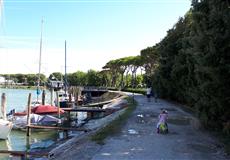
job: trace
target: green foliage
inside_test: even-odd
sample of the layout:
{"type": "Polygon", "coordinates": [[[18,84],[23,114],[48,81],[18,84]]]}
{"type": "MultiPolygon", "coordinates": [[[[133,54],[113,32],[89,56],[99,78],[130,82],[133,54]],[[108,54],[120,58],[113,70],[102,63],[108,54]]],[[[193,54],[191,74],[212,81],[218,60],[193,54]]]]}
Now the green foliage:
{"type": "Polygon", "coordinates": [[[144,79],[142,75],[137,75],[136,78],[136,87],[141,88],[143,85],[144,79]]]}
{"type": "MultiPolygon", "coordinates": [[[[126,57],[108,62],[105,67],[110,72],[111,86],[117,87],[115,82],[118,80],[123,81],[123,75],[126,72],[124,79],[126,83],[126,87],[134,87],[144,83],[151,86],[159,96],[178,101],[192,107],[203,123],[208,128],[214,130],[221,130],[228,135],[230,134],[230,107],[230,53],[230,47],[229,43],[230,37],[230,20],[229,1],[215,0],[193,0],[191,9],[186,14],[184,18],[180,18],[176,24],[167,33],[163,40],[154,46],[142,50],[140,56],[132,57],[126,57]],[[145,70],[145,75],[140,78],[135,78],[137,68],[141,68],[145,70]],[[122,79],[118,78],[120,73],[122,75],[122,79]],[[136,84],[137,79],[141,80],[136,84]],[[122,65],[124,70],[121,69],[122,65]]],[[[129,89],[122,89],[133,92],[137,90],[129,89]]],[[[145,93],[143,90],[139,92],[145,93]]]]}
{"type": "MultiPolygon", "coordinates": [[[[5,74],[1,76],[4,76],[6,80],[12,80],[16,83],[21,83],[19,84],[33,86],[37,84],[38,78],[38,74],[5,74]]],[[[42,85],[42,86],[46,84],[47,80],[46,76],[44,74],[40,74],[40,85],[42,85]]]]}
{"type": "Polygon", "coordinates": [[[37,80],[37,76],[34,74],[28,74],[26,78],[27,78],[27,82],[29,86],[33,86],[36,85],[37,80]]]}
{"type": "MultiPolygon", "coordinates": [[[[163,40],[154,46],[142,50],[140,56],[132,57],[126,57],[115,60],[112,60],[105,65],[104,69],[106,69],[110,75],[107,80],[111,87],[118,88],[117,81],[125,82],[125,85],[120,84],[121,88],[125,87],[135,87],[139,84],[143,84],[143,80],[148,85],[152,85],[153,90],[158,93],[158,96],[175,100],[188,105],[194,109],[206,128],[213,130],[221,131],[229,141],[230,133],[230,65],[230,47],[229,43],[230,37],[230,4],[228,0],[192,0],[192,7],[186,14],[184,18],[180,18],[176,24],[167,33],[163,40]],[[145,70],[145,75],[140,78],[140,82],[136,83],[136,74],[137,68],[141,68],[145,70]],[[126,77],[122,76],[126,73],[126,77]]],[[[145,94],[145,90],[128,89],[123,89],[124,91],[137,92],[145,94]]]]}
{"type": "Polygon", "coordinates": [[[122,91],[130,92],[143,94],[144,96],[146,93],[146,88],[124,88],[122,91]]]}
{"type": "Polygon", "coordinates": [[[118,91],[119,89],[115,87],[107,87],[108,90],[114,91],[118,91]]]}
{"type": "Polygon", "coordinates": [[[215,130],[223,130],[224,134],[229,134],[230,112],[230,66],[229,68],[230,58],[229,54],[230,50],[229,42],[230,36],[230,14],[227,1],[215,0],[204,0],[200,1],[193,1],[191,10],[186,14],[184,18],[180,18],[173,28],[169,30],[165,38],[158,44],[154,47],[159,55],[159,59],[158,66],[155,71],[151,72],[151,79],[153,79],[153,88],[157,88],[160,96],[179,101],[195,108],[200,119],[207,128],[215,130]]]}
{"type": "Polygon", "coordinates": [[[64,76],[61,72],[55,72],[51,74],[50,73],[49,79],[55,80],[58,81],[62,81],[64,76]]]}
{"type": "MultiPolygon", "coordinates": [[[[103,67],[104,71],[105,73],[105,71],[109,74],[109,78],[107,81],[107,84],[112,87],[118,87],[122,88],[133,85],[131,86],[135,87],[138,85],[136,76],[137,76],[137,69],[143,66],[144,61],[143,60],[141,56],[128,56],[130,57],[119,58],[121,59],[112,60],[106,63],[107,64],[103,67]],[[131,83],[129,80],[129,72],[131,72],[131,83]],[[108,83],[108,80],[109,81],[111,82],[108,83]]],[[[139,78],[138,80],[140,80],[140,76],[139,78]]]]}
{"type": "Polygon", "coordinates": [[[18,83],[24,83],[26,79],[26,75],[20,74],[16,74],[13,76],[13,80],[14,78],[17,82],[18,83]]]}
{"type": "Polygon", "coordinates": [[[101,76],[97,72],[93,70],[89,70],[87,73],[86,79],[88,87],[89,86],[101,86],[102,82],[101,84],[102,79],[101,81],[101,76]]]}
{"type": "Polygon", "coordinates": [[[83,86],[87,85],[87,73],[80,71],[78,71],[67,75],[67,79],[70,85],[73,86],[83,86]]]}

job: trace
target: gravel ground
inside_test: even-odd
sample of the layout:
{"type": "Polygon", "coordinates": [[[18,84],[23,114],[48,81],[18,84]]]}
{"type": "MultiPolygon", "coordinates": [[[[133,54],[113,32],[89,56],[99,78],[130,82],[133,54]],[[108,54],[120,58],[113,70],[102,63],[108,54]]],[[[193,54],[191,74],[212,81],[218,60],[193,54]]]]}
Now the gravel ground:
{"type": "MultiPolygon", "coordinates": [[[[144,95],[134,95],[139,104],[136,109],[123,127],[120,133],[114,136],[107,138],[104,145],[100,145],[90,141],[87,137],[76,143],[72,148],[72,150],[65,154],[65,159],[76,160],[74,159],[87,160],[153,160],[157,159],[176,160],[225,160],[229,159],[223,151],[223,145],[217,141],[217,139],[201,129],[198,120],[190,114],[182,110],[176,105],[159,99],[156,103],[153,99],[149,103],[144,95]],[[169,119],[168,123],[169,129],[169,133],[164,135],[156,133],[156,127],[158,114],[160,113],[163,108],[168,110],[169,114],[169,119]]],[[[63,157],[58,158],[63,160],[63,157]]]]}

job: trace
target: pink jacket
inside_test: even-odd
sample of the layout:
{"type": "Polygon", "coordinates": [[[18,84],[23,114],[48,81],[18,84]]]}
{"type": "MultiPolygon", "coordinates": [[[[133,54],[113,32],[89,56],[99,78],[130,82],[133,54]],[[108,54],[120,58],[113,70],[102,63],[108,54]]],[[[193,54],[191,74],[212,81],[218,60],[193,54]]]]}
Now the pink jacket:
{"type": "Polygon", "coordinates": [[[168,114],[164,113],[161,113],[158,118],[159,118],[159,123],[165,123],[167,118],[168,118],[168,114]]]}

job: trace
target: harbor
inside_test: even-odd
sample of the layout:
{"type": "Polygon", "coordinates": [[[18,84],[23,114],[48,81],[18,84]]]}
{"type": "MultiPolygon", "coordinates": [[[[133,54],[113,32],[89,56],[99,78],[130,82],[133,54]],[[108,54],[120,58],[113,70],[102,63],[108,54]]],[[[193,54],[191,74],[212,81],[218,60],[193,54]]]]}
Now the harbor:
{"type": "MultiPolygon", "coordinates": [[[[13,156],[20,157],[48,157],[50,150],[54,149],[57,143],[63,142],[74,137],[81,135],[87,135],[87,132],[96,131],[98,128],[94,125],[90,127],[84,127],[91,119],[96,121],[99,119],[109,115],[123,108],[127,105],[125,101],[119,99],[123,96],[117,93],[111,92],[111,94],[103,89],[101,94],[99,93],[101,89],[92,88],[92,94],[89,88],[87,88],[87,94],[91,95],[95,98],[91,98],[89,105],[85,104],[81,106],[76,106],[77,103],[70,103],[68,108],[60,108],[60,105],[58,110],[62,109],[65,113],[61,117],[62,123],[54,126],[46,125],[38,125],[30,124],[31,121],[27,121],[27,123],[24,129],[16,130],[13,128],[6,140],[1,140],[0,147],[1,145],[0,153],[0,157],[5,158],[13,156]],[[114,108],[114,106],[108,107],[111,102],[111,104],[115,103],[120,108],[114,108]],[[114,99],[109,100],[105,97],[111,97],[113,94],[114,99]],[[97,99],[93,96],[97,94],[97,99]],[[35,154],[35,152],[39,153],[41,154],[35,154]],[[98,92],[96,94],[93,92],[98,92]],[[103,99],[105,101],[100,101],[103,99]]],[[[7,113],[9,113],[13,108],[15,113],[21,113],[16,111],[22,111],[27,109],[27,119],[31,116],[29,110],[31,110],[31,101],[32,97],[36,97],[36,90],[14,89],[1,89],[1,92],[5,92],[7,97],[7,113]],[[19,104],[18,99],[19,101],[18,95],[21,101],[19,104]],[[22,98],[28,96],[28,99],[22,98]]],[[[50,98],[47,97],[46,103],[50,103],[50,98]]],[[[51,93],[46,91],[47,95],[51,97],[51,93]]]]}
{"type": "Polygon", "coordinates": [[[0,160],[128,160],[156,160],[160,159],[171,160],[230,160],[230,52],[230,0],[189,0],[185,1],[177,0],[168,1],[146,0],[135,0],[117,1],[111,0],[93,1],[73,0],[69,1],[55,0],[44,1],[32,0],[0,0],[0,152],[0,160]]]}

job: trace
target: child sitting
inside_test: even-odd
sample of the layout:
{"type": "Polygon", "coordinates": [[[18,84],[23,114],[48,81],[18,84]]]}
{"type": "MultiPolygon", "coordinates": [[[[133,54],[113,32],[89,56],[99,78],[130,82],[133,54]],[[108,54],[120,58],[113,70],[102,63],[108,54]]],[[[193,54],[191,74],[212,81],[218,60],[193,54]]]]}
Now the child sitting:
{"type": "Polygon", "coordinates": [[[160,128],[160,124],[165,124],[165,125],[168,130],[168,127],[166,121],[168,118],[168,114],[166,110],[163,110],[158,117],[159,119],[158,123],[157,124],[157,133],[161,132],[160,131],[159,126],[160,128]]]}

